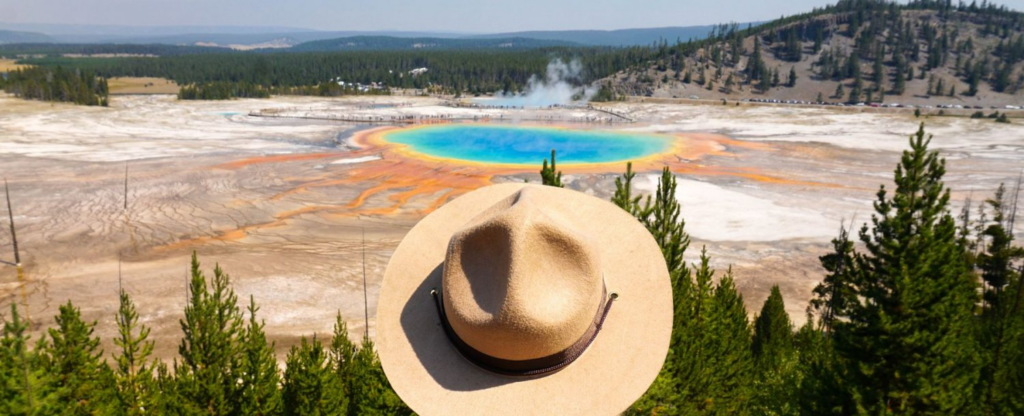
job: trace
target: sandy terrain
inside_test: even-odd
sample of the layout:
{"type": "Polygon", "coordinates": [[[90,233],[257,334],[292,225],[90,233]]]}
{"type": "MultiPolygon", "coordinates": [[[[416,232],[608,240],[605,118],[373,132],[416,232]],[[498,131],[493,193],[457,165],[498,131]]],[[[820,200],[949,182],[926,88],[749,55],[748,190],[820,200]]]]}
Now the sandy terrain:
{"type": "Polygon", "coordinates": [[[6,72],[17,69],[22,68],[27,66],[25,65],[15,64],[16,60],[6,59],[0,59],[0,72],[6,72]]]}
{"type": "Polygon", "coordinates": [[[116,77],[108,79],[108,86],[111,94],[177,94],[179,91],[179,86],[173,81],[161,78],[143,77],[116,77]]]}
{"type": "MultiPolygon", "coordinates": [[[[363,331],[361,236],[365,228],[371,336],[377,291],[390,254],[416,221],[452,197],[492,182],[538,180],[535,170],[500,169],[423,160],[357,138],[373,136],[378,128],[325,121],[247,117],[250,110],[301,108],[385,117],[396,115],[483,114],[487,111],[444,108],[439,100],[396,97],[338,99],[284,98],[214,102],[178,102],[171,96],[118,96],[107,109],[0,99],[0,175],[9,178],[26,280],[20,282],[13,267],[0,266],[0,306],[27,304],[36,332],[52,322],[58,304],[72,299],[89,319],[97,319],[106,350],[112,350],[119,256],[125,287],[135,296],[143,320],[154,329],[159,357],[175,355],[189,258],[195,250],[208,270],[217,262],[232,275],[240,299],[255,296],[280,355],[302,334],[329,332],[337,309],[343,312],[355,337],[363,331]],[[123,177],[126,162],[130,173],[128,209],[124,210],[123,177]],[[408,103],[395,109],[381,104],[408,103]]],[[[772,284],[780,284],[793,320],[802,322],[810,291],[823,275],[816,258],[825,253],[842,220],[867,221],[878,184],[890,182],[893,168],[918,121],[905,115],[834,112],[824,109],[619,104],[614,107],[640,121],[608,128],[678,135],[680,145],[675,153],[645,164],[637,186],[653,191],[658,165],[667,164],[680,176],[679,197],[693,242],[690,259],[706,244],[717,267],[732,266],[751,312],[758,310],[772,284]]],[[[990,195],[999,182],[1013,182],[1024,165],[1024,125],[957,118],[928,119],[935,145],[948,157],[948,180],[957,204],[970,197],[978,201],[990,195]]],[[[607,199],[623,166],[564,168],[569,187],[607,199]]],[[[577,117],[577,110],[526,111],[521,116],[577,117]]],[[[5,218],[0,236],[0,260],[12,259],[5,218]]],[[[1024,225],[1015,232],[1024,239],[1024,225]]]]}

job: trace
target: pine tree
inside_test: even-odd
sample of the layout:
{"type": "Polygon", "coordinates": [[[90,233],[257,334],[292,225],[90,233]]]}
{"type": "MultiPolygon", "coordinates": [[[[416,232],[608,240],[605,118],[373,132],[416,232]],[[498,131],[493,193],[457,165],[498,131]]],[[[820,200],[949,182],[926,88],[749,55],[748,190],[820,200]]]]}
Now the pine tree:
{"type": "Polygon", "coordinates": [[[544,160],[542,169],[540,172],[542,179],[542,184],[544,185],[558,187],[565,187],[561,182],[562,172],[557,171],[556,162],[556,151],[552,148],[551,155],[551,161],[550,168],[546,159],[544,160]]]}
{"type": "Polygon", "coordinates": [[[845,415],[856,414],[856,406],[833,347],[833,338],[822,331],[820,322],[816,323],[812,315],[808,313],[807,322],[797,332],[794,337],[794,344],[798,352],[796,398],[797,407],[799,414],[810,415],[845,415]]]}
{"type": "Polygon", "coordinates": [[[956,222],[948,211],[949,194],[942,181],[946,166],[936,152],[929,151],[923,124],[917,134],[910,138],[911,150],[905,151],[895,173],[896,190],[890,197],[884,186],[878,192],[871,230],[865,224],[860,233],[867,252],[856,254],[855,301],[850,301],[849,315],[835,322],[836,350],[843,358],[859,406],[869,413],[880,413],[888,409],[902,412],[960,414],[970,405],[977,384],[980,358],[972,328],[972,313],[976,300],[976,285],[966,263],[966,254],[958,239],[956,222]]]}
{"type": "Polygon", "coordinates": [[[646,203],[642,205],[640,202],[643,197],[642,195],[633,196],[632,191],[632,181],[636,174],[632,170],[632,163],[627,161],[627,167],[626,172],[615,180],[616,190],[610,202],[618,206],[642,222],[651,214],[651,203],[650,196],[647,196],[646,203]]]}
{"type": "Polygon", "coordinates": [[[33,351],[29,346],[30,338],[27,332],[30,324],[21,318],[16,304],[12,303],[10,309],[10,321],[4,316],[2,336],[0,340],[0,414],[11,415],[28,415],[41,414],[48,406],[43,401],[42,385],[47,383],[50,376],[44,369],[36,352],[43,350],[46,344],[42,340],[33,351]]]}
{"type": "Polygon", "coordinates": [[[1024,361],[1024,311],[1024,287],[1020,269],[1015,269],[1014,264],[1024,259],[1024,248],[1013,246],[1013,235],[1009,230],[1013,224],[1012,207],[1006,207],[1005,186],[1001,183],[993,198],[985,201],[993,212],[991,222],[984,223],[981,235],[988,243],[977,261],[985,287],[983,293],[983,298],[981,343],[985,352],[985,364],[982,371],[982,401],[989,414],[1024,414],[1024,401],[1018,393],[1024,389],[1024,370],[1021,365],[1024,361]]]}
{"type": "Polygon", "coordinates": [[[345,398],[351,398],[351,385],[356,381],[351,375],[355,355],[358,350],[357,346],[350,341],[347,326],[338,310],[332,340],[329,351],[330,357],[330,364],[338,377],[343,383],[345,390],[345,398]]]}
{"type": "Polygon", "coordinates": [[[844,91],[842,83],[840,82],[837,86],[833,96],[834,98],[838,98],[840,99],[844,97],[845,95],[845,91],[844,91]]]}
{"type": "Polygon", "coordinates": [[[752,394],[752,411],[763,414],[797,414],[797,392],[799,388],[800,377],[793,337],[793,327],[785,308],[782,296],[778,286],[774,285],[760,312],[754,319],[754,331],[751,345],[755,366],[752,394]]]}
{"type": "Polygon", "coordinates": [[[282,387],[283,415],[293,415],[304,416],[308,415],[325,416],[344,415],[349,414],[342,381],[328,364],[328,354],[314,334],[311,342],[305,337],[301,338],[300,344],[292,347],[288,354],[282,387]]]}
{"type": "Polygon", "coordinates": [[[114,391],[113,375],[102,359],[103,351],[99,349],[100,338],[92,336],[96,322],[88,323],[81,319],[80,310],[69,301],[59,307],[59,313],[55,318],[56,327],[47,329],[51,342],[41,353],[44,357],[44,367],[50,376],[43,388],[48,393],[54,396],[55,404],[66,409],[62,411],[67,414],[93,414],[110,412],[114,391]]]}
{"type": "Polygon", "coordinates": [[[144,325],[139,323],[135,306],[127,292],[121,288],[119,310],[117,316],[118,337],[114,339],[114,344],[121,350],[115,357],[116,367],[113,372],[117,386],[118,413],[128,415],[140,415],[153,410],[154,395],[160,393],[155,390],[152,369],[149,358],[154,348],[154,343],[148,340],[150,329],[144,325]]]}
{"type": "Polygon", "coordinates": [[[841,225],[838,237],[832,240],[833,252],[818,258],[822,266],[828,272],[822,281],[813,290],[814,297],[810,302],[809,309],[813,310],[818,313],[822,331],[827,335],[831,335],[837,316],[845,316],[848,312],[848,308],[855,295],[851,280],[856,273],[852,270],[855,266],[854,257],[854,244],[849,238],[849,232],[841,225]]]}
{"type": "Polygon", "coordinates": [[[167,364],[157,359],[153,364],[154,382],[154,391],[159,393],[153,395],[153,405],[146,411],[150,411],[154,414],[188,414],[188,408],[182,403],[184,400],[179,392],[179,384],[167,364]]]}
{"type": "Polygon", "coordinates": [[[752,352],[759,365],[764,368],[776,368],[787,354],[793,353],[793,327],[785,308],[784,302],[778,285],[774,285],[759,314],[754,317],[754,331],[752,339],[752,352]]]}
{"type": "Polygon", "coordinates": [[[263,330],[265,323],[256,320],[256,313],[259,309],[250,295],[250,304],[247,309],[249,313],[249,322],[241,337],[243,358],[241,365],[240,408],[242,414],[260,416],[280,414],[282,405],[280,392],[278,386],[280,379],[276,358],[274,354],[274,343],[268,344],[265,334],[263,330]]]}
{"type": "Polygon", "coordinates": [[[364,337],[359,349],[354,356],[351,368],[349,390],[351,394],[351,399],[349,403],[349,415],[413,415],[411,411],[393,390],[387,378],[384,373],[372,341],[368,337],[364,337]]]}
{"type": "Polygon", "coordinates": [[[900,95],[904,93],[906,86],[906,81],[903,72],[898,70],[895,75],[893,89],[893,94],[900,95]]]}
{"type": "Polygon", "coordinates": [[[708,330],[710,334],[704,347],[708,354],[704,358],[708,361],[709,391],[714,392],[710,396],[712,408],[719,413],[733,414],[743,412],[750,396],[749,386],[753,370],[753,361],[750,349],[750,336],[746,310],[742,297],[735,287],[731,270],[728,270],[715,289],[708,314],[708,330]]]}
{"type": "Polygon", "coordinates": [[[230,286],[230,278],[217,265],[214,270],[214,276],[208,288],[206,278],[200,267],[197,257],[194,252],[192,258],[189,302],[185,309],[185,318],[180,321],[183,337],[179,345],[181,361],[177,363],[175,373],[178,384],[177,389],[183,400],[181,404],[192,412],[201,412],[213,415],[237,414],[240,401],[238,377],[241,363],[241,338],[243,331],[243,320],[236,296],[230,286]]]}
{"type": "Polygon", "coordinates": [[[790,87],[795,87],[798,78],[795,70],[795,66],[793,67],[791,67],[791,68],[787,82],[787,86],[790,87]]]}
{"type": "Polygon", "coordinates": [[[642,221],[660,247],[673,282],[679,279],[688,272],[683,256],[690,243],[690,238],[685,229],[685,220],[681,218],[681,207],[676,196],[677,180],[668,167],[664,167],[655,195],[654,205],[649,208],[650,214],[642,221]]]}
{"type": "Polygon", "coordinates": [[[647,414],[653,412],[662,412],[677,406],[679,399],[676,369],[687,365],[681,351],[692,340],[687,337],[690,320],[691,294],[693,290],[690,270],[682,259],[690,240],[685,231],[685,223],[679,216],[679,205],[675,195],[676,179],[666,167],[659,181],[655,202],[653,206],[649,195],[643,205],[640,204],[641,196],[632,196],[631,183],[634,176],[630,162],[625,173],[621,178],[616,178],[616,192],[611,201],[645,224],[651,233],[663,236],[662,238],[655,237],[662,251],[672,261],[669,269],[673,293],[674,313],[672,339],[666,360],[658,377],[645,394],[630,409],[629,414],[647,414]],[[654,215],[656,209],[661,213],[654,215]]]}
{"type": "Polygon", "coordinates": [[[713,283],[714,270],[710,268],[706,250],[702,250],[699,264],[695,265],[695,280],[691,281],[688,272],[685,280],[680,279],[673,291],[674,301],[674,323],[669,353],[661,373],[647,393],[630,410],[627,414],[683,414],[710,413],[731,414],[744,411],[750,397],[749,384],[753,369],[748,324],[742,298],[735,289],[730,270],[716,288],[713,283]]]}

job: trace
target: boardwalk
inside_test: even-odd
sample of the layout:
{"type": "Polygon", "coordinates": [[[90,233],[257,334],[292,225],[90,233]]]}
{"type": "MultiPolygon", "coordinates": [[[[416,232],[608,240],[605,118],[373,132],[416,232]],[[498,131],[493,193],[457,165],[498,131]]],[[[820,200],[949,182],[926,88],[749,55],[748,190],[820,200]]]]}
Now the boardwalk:
{"type": "Polygon", "coordinates": [[[554,106],[542,109],[530,109],[526,110],[503,108],[501,113],[473,115],[459,114],[394,114],[390,115],[349,113],[340,111],[305,108],[261,109],[247,114],[252,117],[318,120],[371,125],[397,125],[434,124],[456,122],[523,122],[546,123],[603,124],[634,123],[633,119],[625,115],[610,110],[589,106],[567,107],[554,106]],[[559,112],[556,110],[579,110],[588,111],[597,114],[572,115],[559,112]]]}

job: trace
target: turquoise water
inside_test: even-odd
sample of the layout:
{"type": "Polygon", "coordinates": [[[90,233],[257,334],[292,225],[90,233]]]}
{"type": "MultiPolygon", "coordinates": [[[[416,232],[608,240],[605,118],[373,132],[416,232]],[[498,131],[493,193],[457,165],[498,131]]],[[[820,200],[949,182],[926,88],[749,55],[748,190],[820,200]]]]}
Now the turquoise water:
{"type": "Polygon", "coordinates": [[[588,163],[602,163],[632,160],[668,150],[671,145],[671,138],[662,136],[594,130],[579,130],[532,127],[464,125],[443,125],[401,130],[385,134],[388,142],[410,145],[414,151],[435,157],[498,164],[538,164],[544,159],[549,157],[552,149],[557,150],[557,162],[563,164],[588,163]]]}

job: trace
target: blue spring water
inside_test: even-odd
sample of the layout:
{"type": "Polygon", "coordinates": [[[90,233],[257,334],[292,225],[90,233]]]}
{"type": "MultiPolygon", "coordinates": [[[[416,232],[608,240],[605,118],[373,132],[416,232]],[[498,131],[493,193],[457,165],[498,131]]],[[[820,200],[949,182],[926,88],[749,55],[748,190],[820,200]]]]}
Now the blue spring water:
{"type": "Polygon", "coordinates": [[[417,128],[386,133],[387,142],[409,145],[413,151],[435,157],[496,164],[538,164],[544,159],[549,157],[552,149],[557,150],[557,161],[562,164],[604,163],[633,160],[668,150],[672,141],[670,137],[596,130],[581,130],[535,127],[479,125],[444,125],[417,128]]]}

